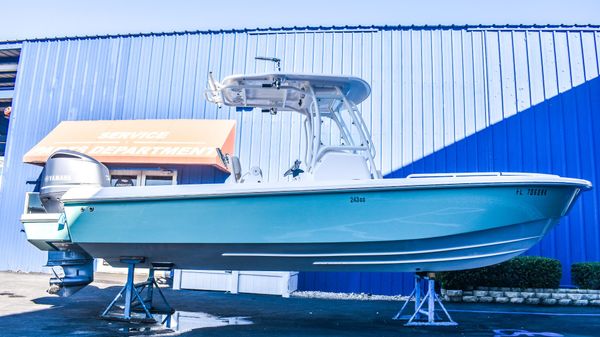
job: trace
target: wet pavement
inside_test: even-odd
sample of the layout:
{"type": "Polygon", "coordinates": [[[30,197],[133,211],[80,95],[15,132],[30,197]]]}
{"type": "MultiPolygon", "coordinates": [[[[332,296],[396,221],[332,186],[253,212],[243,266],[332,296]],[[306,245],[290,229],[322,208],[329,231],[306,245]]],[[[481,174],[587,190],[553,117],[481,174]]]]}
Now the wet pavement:
{"type": "Polygon", "coordinates": [[[49,276],[40,274],[21,274],[0,272],[0,336],[65,336],[69,335],[90,336],[329,336],[546,336],[600,336],[600,307],[558,307],[493,304],[446,304],[453,318],[460,325],[453,327],[405,327],[402,322],[391,319],[401,306],[401,302],[387,301],[330,300],[297,298],[283,298],[275,296],[194,291],[175,291],[164,289],[166,297],[177,312],[170,317],[169,326],[157,324],[134,324],[100,319],[99,315],[120,289],[120,283],[124,281],[125,275],[103,277],[69,298],[59,298],[45,293],[49,276]]]}

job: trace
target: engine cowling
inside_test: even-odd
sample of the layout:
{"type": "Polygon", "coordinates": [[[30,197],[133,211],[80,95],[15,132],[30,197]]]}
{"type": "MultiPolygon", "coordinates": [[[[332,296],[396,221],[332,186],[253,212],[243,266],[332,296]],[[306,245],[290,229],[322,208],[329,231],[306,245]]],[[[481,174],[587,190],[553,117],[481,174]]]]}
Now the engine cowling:
{"type": "Polygon", "coordinates": [[[78,152],[67,150],[58,150],[49,157],[42,173],[40,187],[40,198],[43,206],[48,213],[58,213],[63,211],[63,204],[61,199],[65,192],[71,188],[79,186],[89,186],[106,187],[110,186],[110,176],[108,168],[94,158],[78,152]]]}

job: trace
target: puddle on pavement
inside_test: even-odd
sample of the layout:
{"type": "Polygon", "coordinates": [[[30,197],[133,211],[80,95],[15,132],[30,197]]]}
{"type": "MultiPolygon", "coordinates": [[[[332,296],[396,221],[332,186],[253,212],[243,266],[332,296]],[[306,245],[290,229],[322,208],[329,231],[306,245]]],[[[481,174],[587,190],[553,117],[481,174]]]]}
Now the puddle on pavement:
{"type": "Polygon", "coordinates": [[[247,317],[219,317],[207,313],[197,312],[176,311],[173,315],[156,315],[161,317],[155,317],[157,321],[162,322],[164,327],[171,329],[178,332],[185,332],[202,328],[210,328],[235,325],[250,325],[254,323],[247,317]]]}
{"type": "Polygon", "coordinates": [[[137,324],[131,323],[124,327],[120,326],[117,330],[121,333],[140,333],[156,335],[168,334],[169,335],[175,335],[191,331],[196,329],[209,328],[237,325],[250,325],[254,323],[247,317],[221,317],[201,312],[195,312],[177,311],[170,315],[160,314],[153,315],[157,323],[155,324],[137,324]]]}

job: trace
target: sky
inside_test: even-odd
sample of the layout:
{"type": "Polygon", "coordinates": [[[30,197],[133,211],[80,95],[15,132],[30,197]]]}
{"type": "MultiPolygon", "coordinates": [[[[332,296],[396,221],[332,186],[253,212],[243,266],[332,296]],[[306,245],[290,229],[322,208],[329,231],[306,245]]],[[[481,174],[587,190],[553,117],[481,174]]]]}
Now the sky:
{"type": "Polygon", "coordinates": [[[237,0],[219,1],[165,0],[161,1],[151,0],[13,0],[0,2],[2,9],[2,22],[0,26],[0,41],[20,40],[52,37],[183,31],[218,29],[270,27],[352,25],[388,25],[515,24],[600,24],[600,0],[446,0],[386,0],[304,0],[300,1],[280,0],[259,0],[249,1],[237,0]]]}

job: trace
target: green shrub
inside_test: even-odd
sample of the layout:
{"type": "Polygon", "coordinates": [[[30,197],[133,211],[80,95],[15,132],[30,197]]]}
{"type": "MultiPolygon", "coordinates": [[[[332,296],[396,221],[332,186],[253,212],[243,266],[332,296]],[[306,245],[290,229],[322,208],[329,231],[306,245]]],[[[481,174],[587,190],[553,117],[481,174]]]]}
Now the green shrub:
{"type": "Polygon", "coordinates": [[[497,265],[468,270],[446,272],[440,273],[438,277],[445,289],[465,289],[469,287],[485,286],[492,287],[538,288],[558,288],[562,275],[562,271],[560,261],[548,258],[531,256],[520,256],[497,265]]]}
{"type": "Polygon", "coordinates": [[[590,262],[586,263],[578,263],[572,264],[571,269],[572,282],[580,288],[587,289],[600,289],[600,262],[590,262]]]}

